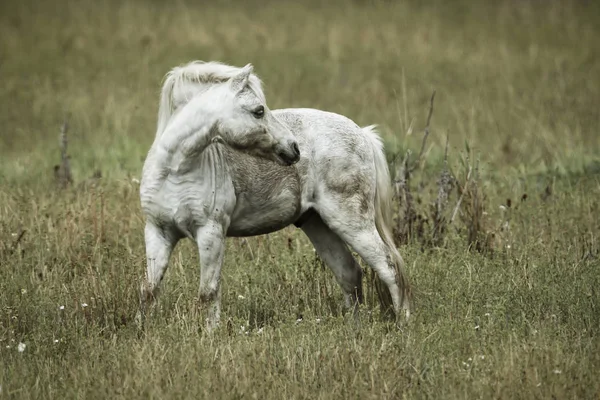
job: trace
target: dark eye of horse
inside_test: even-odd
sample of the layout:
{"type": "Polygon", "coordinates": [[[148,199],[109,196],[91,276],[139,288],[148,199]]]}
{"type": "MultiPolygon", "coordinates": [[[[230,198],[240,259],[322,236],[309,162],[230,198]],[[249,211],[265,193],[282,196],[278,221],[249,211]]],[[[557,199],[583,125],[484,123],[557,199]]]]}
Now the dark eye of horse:
{"type": "Polygon", "coordinates": [[[258,119],[259,119],[263,118],[264,114],[264,108],[262,105],[253,110],[252,112],[253,116],[258,119]]]}

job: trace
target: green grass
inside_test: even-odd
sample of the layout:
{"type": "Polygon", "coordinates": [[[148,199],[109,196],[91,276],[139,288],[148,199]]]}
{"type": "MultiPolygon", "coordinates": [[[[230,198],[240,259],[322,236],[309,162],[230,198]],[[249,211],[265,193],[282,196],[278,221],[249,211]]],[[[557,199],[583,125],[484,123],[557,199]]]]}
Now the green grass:
{"type": "MultiPolygon", "coordinates": [[[[0,6],[0,361],[0,398],[510,398],[596,398],[600,397],[599,297],[600,117],[600,7],[587,1],[413,2],[368,1],[302,2],[186,2],[85,0],[78,2],[3,2],[0,6]],[[199,276],[197,249],[189,242],[178,245],[163,285],[159,309],[142,337],[133,322],[144,265],[143,226],[136,180],[154,136],[160,80],[171,67],[194,59],[219,60],[239,66],[251,62],[264,82],[270,108],[313,107],[346,114],[361,125],[380,124],[389,154],[419,149],[432,90],[438,91],[423,166],[413,177],[413,194],[420,199],[419,210],[424,213],[434,197],[447,134],[450,142],[449,165],[458,176],[465,176],[465,142],[480,165],[479,186],[485,196],[484,233],[495,232],[489,253],[470,252],[460,216],[450,225],[442,247],[431,248],[418,238],[400,246],[415,293],[417,306],[410,322],[399,330],[378,318],[378,308],[369,290],[358,331],[341,309],[342,296],[331,274],[316,257],[306,238],[292,226],[270,236],[229,241],[223,274],[223,324],[213,336],[203,333],[195,306],[199,276]],[[62,121],[69,114],[69,151],[76,185],[64,191],[56,187],[52,167],[60,162],[58,137],[62,121]],[[98,181],[90,179],[97,170],[103,175],[98,181]],[[499,209],[511,198],[510,210],[499,209]],[[510,229],[499,230],[508,220],[510,229]]],[[[449,219],[458,199],[454,192],[445,213],[449,219]]]]}

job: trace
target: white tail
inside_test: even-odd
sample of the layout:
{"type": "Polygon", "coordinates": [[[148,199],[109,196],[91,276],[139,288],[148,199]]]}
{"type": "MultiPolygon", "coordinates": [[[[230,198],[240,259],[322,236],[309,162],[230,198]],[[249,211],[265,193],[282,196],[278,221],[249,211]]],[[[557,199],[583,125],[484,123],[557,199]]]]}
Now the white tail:
{"type": "MultiPolygon", "coordinates": [[[[400,305],[405,312],[407,319],[410,314],[410,300],[409,302],[410,290],[408,281],[403,269],[403,260],[395,245],[389,225],[389,221],[392,221],[392,188],[389,170],[383,147],[382,141],[376,129],[375,124],[362,128],[370,140],[373,152],[376,171],[375,212],[376,212],[375,223],[379,234],[386,245],[387,245],[392,256],[396,274],[396,282],[399,287],[401,295],[400,305]]],[[[392,306],[391,295],[387,292],[384,296],[381,292],[386,286],[377,278],[377,286],[379,287],[381,306],[388,307],[392,306]]]]}

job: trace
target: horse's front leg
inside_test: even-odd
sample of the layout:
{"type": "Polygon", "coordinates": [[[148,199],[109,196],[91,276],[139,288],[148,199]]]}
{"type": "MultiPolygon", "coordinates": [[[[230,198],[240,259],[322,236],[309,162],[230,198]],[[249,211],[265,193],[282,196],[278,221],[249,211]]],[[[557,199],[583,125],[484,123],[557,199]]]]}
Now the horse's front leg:
{"type": "Polygon", "coordinates": [[[140,292],[140,307],[136,317],[139,323],[143,326],[146,312],[148,307],[153,304],[158,292],[160,283],[168,266],[169,260],[174,247],[179,239],[171,232],[158,226],[153,223],[148,221],[145,227],[145,240],[146,248],[147,268],[146,275],[141,285],[140,292]]]}
{"type": "Polygon", "coordinates": [[[206,320],[207,329],[210,331],[218,325],[220,317],[220,299],[221,295],[220,286],[220,274],[224,255],[226,227],[221,223],[211,221],[198,229],[196,237],[199,253],[201,273],[199,289],[199,300],[202,308],[206,310],[208,314],[206,320]]]}

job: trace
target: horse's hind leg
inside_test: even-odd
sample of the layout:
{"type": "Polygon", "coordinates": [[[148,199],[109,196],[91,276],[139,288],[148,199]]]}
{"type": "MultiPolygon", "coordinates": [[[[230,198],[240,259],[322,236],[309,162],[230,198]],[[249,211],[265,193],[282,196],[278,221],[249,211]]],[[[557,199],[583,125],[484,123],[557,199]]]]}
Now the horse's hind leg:
{"type": "Polygon", "coordinates": [[[147,307],[153,302],[158,293],[159,285],[163,278],[173,249],[178,240],[175,235],[167,230],[161,228],[150,222],[145,225],[145,238],[147,266],[146,276],[141,286],[140,312],[138,316],[143,324],[144,317],[147,307]]]}
{"type": "MultiPolygon", "coordinates": [[[[359,208],[354,206],[353,200],[342,202],[329,200],[318,211],[326,225],[360,255],[367,264],[372,268],[387,287],[393,304],[381,304],[386,307],[391,306],[397,318],[400,314],[402,307],[406,308],[406,299],[404,294],[407,288],[399,285],[404,279],[396,276],[402,266],[394,263],[402,263],[401,257],[393,252],[383,240],[378,231],[375,224],[375,214],[372,208],[363,213],[359,212],[359,208]]],[[[389,312],[386,308],[383,312],[389,312]]]]}
{"type": "Polygon", "coordinates": [[[303,224],[301,228],[311,241],[317,253],[333,272],[335,277],[345,294],[345,303],[346,307],[353,310],[356,316],[357,309],[357,305],[363,303],[362,282],[362,270],[343,241],[324,223],[318,214],[316,214],[303,224]]]}

